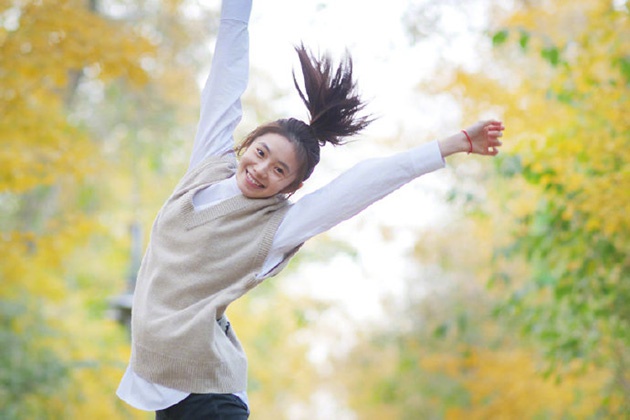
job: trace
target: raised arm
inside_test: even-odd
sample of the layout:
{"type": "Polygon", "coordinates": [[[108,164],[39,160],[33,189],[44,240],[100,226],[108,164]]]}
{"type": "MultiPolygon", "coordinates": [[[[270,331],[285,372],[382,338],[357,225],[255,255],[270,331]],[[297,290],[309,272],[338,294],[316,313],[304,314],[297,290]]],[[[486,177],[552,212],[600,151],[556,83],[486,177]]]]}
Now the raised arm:
{"type": "Polygon", "coordinates": [[[416,178],[445,166],[444,158],[455,153],[468,152],[472,149],[471,153],[494,156],[502,144],[499,140],[504,129],[503,124],[497,121],[485,121],[476,124],[459,133],[389,157],[370,159],[360,163],[342,174],[327,185],[316,191],[303,197],[289,209],[275,236],[271,251],[263,268],[263,276],[271,271],[293,249],[312,237],[329,229],[341,222],[354,216],[372,204],[416,178]]]}
{"type": "Polygon", "coordinates": [[[189,169],[193,168],[205,158],[212,155],[222,155],[231,151],[233,147],[233,133],[242,116],[241,103],[240,99],[247,86],[249,66],[249,42],[248,23],[252,5],[252,0],[222,0],[221,19],[210,73],[207,79],[201,95],[201,103],[200,118],[191,156],[189,169]]]}
{"type": "Polygon", "coordinates": [[[339,223],[352,217],[374,203],[417,177],[444,167],[445,163],[441,155],[437,141],[388,157],[369,159],[356,165],[320,189],[303,197],[292,205],[279,227],[273,242],[271,251],[263,268],[263,276],[277,265],[296,247],[310,238],[331,228],[339,223]]]}

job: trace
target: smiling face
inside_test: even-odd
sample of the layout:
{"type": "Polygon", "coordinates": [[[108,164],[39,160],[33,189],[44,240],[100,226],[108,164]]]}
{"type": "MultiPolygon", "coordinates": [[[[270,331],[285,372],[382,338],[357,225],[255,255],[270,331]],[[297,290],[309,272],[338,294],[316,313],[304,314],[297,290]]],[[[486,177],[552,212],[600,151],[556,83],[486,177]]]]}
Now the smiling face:
{"type": "Polygon", "coordinates": [[[242,155],[236,173],[237,184],[243,195],[250,198],[265,198],[273,196],[279,193],[288,193],[284,190],[291,185],[298,175],[299,165],[294,145],[283,136],[275,133],[266,133],[255,139],[242,155]]]}

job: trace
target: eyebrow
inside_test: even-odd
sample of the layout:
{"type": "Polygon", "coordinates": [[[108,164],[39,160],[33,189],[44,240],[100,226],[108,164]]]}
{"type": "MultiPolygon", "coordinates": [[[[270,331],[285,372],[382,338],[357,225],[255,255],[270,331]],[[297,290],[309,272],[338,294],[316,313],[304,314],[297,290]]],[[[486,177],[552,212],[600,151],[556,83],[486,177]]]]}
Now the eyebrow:
{"type": "MultiPolygon", "coordinates": [[[[290,168],[286,163],[282,161],[278,161],[278,164],[284,167],[285,170],[289,173],[291,173],[291,169],[290,168]]],[[[264,142],[261,141],[260,144],[266,149],[269,154],[273,154],[270,149],[268,145],[264,142]]]]}

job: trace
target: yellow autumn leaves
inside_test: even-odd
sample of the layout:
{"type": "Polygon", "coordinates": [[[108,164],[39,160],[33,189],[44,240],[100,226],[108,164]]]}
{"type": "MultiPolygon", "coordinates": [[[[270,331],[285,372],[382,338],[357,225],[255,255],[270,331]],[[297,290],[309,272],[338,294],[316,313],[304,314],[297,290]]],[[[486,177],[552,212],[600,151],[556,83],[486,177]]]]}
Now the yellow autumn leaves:
{"type": "MultiPolygon", "coordinates": [[[[454,336],[451,315],[461,309],[445,299],[436,313],[405,314],[418,328],[360,341],[353,352],[327,365],[335,374],[322,375],[307,361],[308,349],[300,311],[312,302],[297,302],[268,289],[233,308],[233,320],[240,325],[252,360],[251,396],[257,419],[279,414],[287,401],[299,405],[320,389],[334,389],[360,418],[412,418],[417,413],[449,418],[529,418],[537,416],[587,418],[602,409],[624,406],[619,391],[605,401],[604,394],[629,377],[621,362],[627,359],[628,255],[630,248],[630,110],[628,92],[630,45],[627,6],[607,1],[531,1],[507,10],[496,4],[492,31],[504,31],[491,53],[492,68],[483,74],[457,73],[436,88],[450,91],[473,119],[480,109],[494,109],[506,123],[505,146],[496,166],[511,175],[497,181],[482,208],[493,218],[467,219],[425,246],[434,250],[428,261],[439,268],[436,282],[455,277],[458,290],[471,290],[467,338],[454,336]],[[535,345],[495,340],[499,330],[508,336],[517,332],[477,314],[486,301],[508,301],[513,294],[523,302],[504,313],[533,322],[532,330],[546,338],[550,355],[559,348],[587,352],[603,364],[566,375],[558,384],[539,375],[546,366],[535,345]],[[482,293],[488,278],[511,275],[511,284],[482,293]],[[443,342],[431,337],[434,329],[452,341],[443,342]],[[516,255],[502,256],[517,241],[516,255]]],[[[3,382],[0,403],[11,402],[23,413],[71,418],[143,417],[142,413],[124,407],[113,394],[129,353],[126,338],[112,321],[105,319],[107,296],[124,291],[129,247],[125,224],[134,212],[146,226],[187,160],[176,136],[192,141],[190,128],[177,128],[179,114],[197,117],[188,107],[197,103],[193,55],[179,49],[198,40],[182,29],[192,22],[177,16],[181,1],[159,3],[171,16],[160,19],[118,20],[89,10],[87,1],[0,1],[0,313],[4,322],[2,348],[23,355],[0,366],[29,385],[23,389],[3,382]],[[31,368],[56,372],[27,349],[54,354],[71,368],[60,383],[32,373],[31,368]],[[111,106],[77,107],[76,97],[111,95],[111,106]],[[143,87],[159,76],[140,98],[125,96],[125,90],[143,87]],[[12,315],[11,304],[17,303],[27,312],[42,316],[12,315]],[[45,324],[52,330],[41,335],[36,327],[45,324]],[[3,399],[12,392],[25,398],[3,399]],[[157,45],[159,39],[178,40],[157,45]],[[95,130],[88,122],[104,124],[95,130]]]]}
{"type": "Polygon", "coordinates": [[[75,178],[90,172],[92,157],[98,154],[81,128],[65,115],[79,77],[97,78],[104,81],[123,76],[132,83],[141,84],[148,80],[141,66],[141,57],[152,53],[153,49],[149,42],[134,32],[131,27],[103,19],[86,8],[84,2],[74,0],[54,1],[7,2],[2,14],[5,27],[0,26],[0,82],[2,86],[0,97],[0,140],[3,146],[0,150],[0,191],[24,192],[38,185],[52,185],[59,176],[68,175],[75,178]]]}
{"type": "MultiPolygon", "coordinates": [[[[88,8],[87,2],[71,0],[0,2],[0,215],[0,276],[2,283],[0,298],[3,358],[1,368],[6,374],[0,386],[0,417],[9,419],[26,418],[112,418],[120,416],[120,408],[114,404],[113,388],[128,350],[126,342],[113,322],[98,317],[89,319],[94,307],[95,285],[85,286],[98,280],[86,265],[88,260],[107,264],[108,252],[85,253],[86,260],[77,262],[77,251],[105,233],[90,203],[90,181],[106,167],[98,144],[72,106],[78,90],[86,87],[85,81],[104,83],[122,78],[139,87],[149,79],[141,64],[143,57],[153,54],[154,46],[136,32],[133,26],[107,19],[88,8]]],[[[111,290],[109,285],[99,290],[111,290]]]]}

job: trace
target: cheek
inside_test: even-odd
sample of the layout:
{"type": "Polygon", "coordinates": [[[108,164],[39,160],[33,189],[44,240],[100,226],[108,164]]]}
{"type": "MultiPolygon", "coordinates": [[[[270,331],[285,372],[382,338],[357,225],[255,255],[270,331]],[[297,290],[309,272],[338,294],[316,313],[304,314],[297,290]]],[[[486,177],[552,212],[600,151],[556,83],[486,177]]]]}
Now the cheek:
{"type": "MultiPolygon", "coordinates": [[[[296,177],[293,177],[289,179],[285,179],[281,182],[281,186],[280,191],[283,191],[290,187],[295,183],[296,177]]],[[[286,191],[289,192],[293,192],[291,191],[286,191]]]]}
{"type": "Polygon", "coordinates": [[[252,151],[246,151],[240,158],[238,162],[238,169],[236,170],[244,171],[246,166],[252,165],[254,162],[255,156],[250,152],[252,151]]]}

